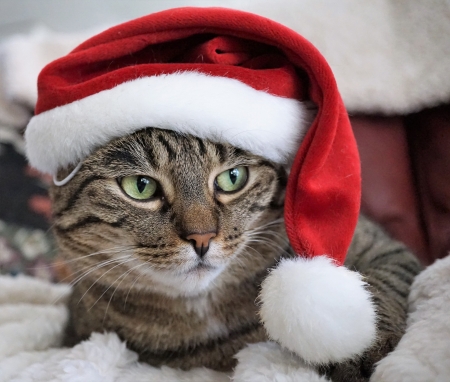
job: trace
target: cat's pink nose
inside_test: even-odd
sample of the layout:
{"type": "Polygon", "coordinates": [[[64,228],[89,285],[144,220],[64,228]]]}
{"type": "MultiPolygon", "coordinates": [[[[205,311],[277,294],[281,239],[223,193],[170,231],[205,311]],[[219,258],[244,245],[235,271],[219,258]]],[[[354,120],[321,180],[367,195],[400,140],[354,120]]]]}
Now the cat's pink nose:
{"type": "Polygon", "coordinates": [[[187,236],[186,237],[187,240],[191,241],[198,256],[201,258],[205,255],[209,248],[209,244],[212,238],[216,236],[216,232],[210,232],[208,233],[197,233],[191,234],[187,236]]]}

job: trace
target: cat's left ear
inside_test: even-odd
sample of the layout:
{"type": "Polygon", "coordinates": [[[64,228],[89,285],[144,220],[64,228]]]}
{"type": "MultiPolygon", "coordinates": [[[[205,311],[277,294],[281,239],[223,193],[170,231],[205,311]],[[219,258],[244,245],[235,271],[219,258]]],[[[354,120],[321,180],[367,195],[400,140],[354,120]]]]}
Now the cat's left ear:
{"type": "Polygon", "coordinates": [[[375,340],[375,324],[376,318],[375,309],[365,283],[359,273],[351,271],[343,266],[338,266],[328,256],[317,256],[309,259],[303,257],[282,260],[276,268],[272,270],[263,283],[259,299],[261,304],[260,317],[270,337],[298,355],[308,363],[323,364],[342,361],[360,354],[375,340]]]}

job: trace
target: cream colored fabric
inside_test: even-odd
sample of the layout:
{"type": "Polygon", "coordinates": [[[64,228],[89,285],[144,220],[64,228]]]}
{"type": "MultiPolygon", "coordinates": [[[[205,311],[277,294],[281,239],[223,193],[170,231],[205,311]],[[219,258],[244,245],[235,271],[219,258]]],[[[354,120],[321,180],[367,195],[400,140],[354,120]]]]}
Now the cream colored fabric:
{"type": "Polygon", "coordinates": [[[294,355],[282,349],[277,344],[271,343],[252,344],[237,354],[239,366],[233,374],[220,373],[206,368],[198,368],[186,371],[165,367],[157,368],[138,362],[138,355],[127,348],[115,333],[93,333],[89,339],[71,348],[62,348],[61,344],[64,331],[68,318],[67,300],[70,293],[70,287],[66,285],[55,285],[26,276],[13,277],[9,276],[0,276],[0,382],[77,382],[81,381],[98,382],[107,382],[120,381],[124,382],[155,381],[188,382],[269,382],[273,381],[298,382],[327,382],[326,378],[320,376],[311,368],[294,355]]]}
{"type": "Polygon", "coordinates": [[[396,349],[381,361],[370,381],[375,382],[393,381],[400,382],[449,382],[450,369],[450,255],[445,258],[438,260],[415,278],[409,297],[409,312],[406,332],[400,341],[396,349]]]}
{"type": "MultiPolygon", "coordinates": [[[[325,56],[333,70],[346,106],[350,112],[397,114],[405,114],[450,101],[450,37],[450,0],[423,1],[419,0],[375,0],[371,1],[349,0],[249,0],[245,1],[229,0],[221,5],[257,13],[285,24],[308,38],[325,56]]],[[[28,35],[15,36],[5,41],[0,48],[0,125],[24,126],[30,116],[30,112],[36,100],[36,80],[38,72],[48,62],[67,53],[94,31],[77,34],[60,34],[40,28],[28,35]]],[[[202,1],[202,6],[217,5],[217,0],[202,1]]],[[[195,2],[185,0],[176,5],[199,5],[195,2]]]]}
{"type": "MultiPolygon", "coordinates": [[[[228,381],[239,382],[327,382],[326,378],[320,376],[292,353],[282,349],[276,343],[264,343],[249,345],[237,354],[238,365],[233,374],[229,375],[202,368],[184,372],[166,367],[156,368],[137,362],[137,354],[127,349],[115,333],[93,334],[90,339],[72,348],[60,348],[63,331],[67,321],[67,300],[71,289],[64,285],[54,285],[25,276],[16,277],[0,276],[0,382],[13,381],[17,382],[62,381],[143,381],[224,382],[228,381]]],[[[450,374],[450,321],[450,257],[437,261],[418,276],[413,284],[409,299],[410,304],[407,330],[396,349],[379,363],[370,382],[392,381],[403,382],[447,381],[450,374]]]]}
{"type": "Polygon", "coordinates": [[[350,0],[283,0],[278,7],[273,7],[273,1],[247,1],[242,7],[272,18],[294,29],[310,40],[323,54],[332,68],[345,103],[350,112],[404,114],[450,101],[450,7],[450,1],[446,0],[425,1],[421,0],[374,0],[370,1],[350,0]]]}
{"type": "MultiPolygon", "coordinates": [[[[257,13],[285,24],[308,38],[325,56],[333,70],[345,103],[351,113],[361,112],[366,113],[405,114],[450,101],[450,37],[450,0],[423,1],[419,0],[375,0],[371,1],[347,0],[233,0],[224,1],[206,0],[201,2],[201,6],[225,6],[257,13]]],[[[70,35],[51,32],[40,29],[28,35],[11,37],[0,48],[0,124],[19,125],[23,127],[30,115],[30,109],[23,109],[23,105],[32,108],[36,100],[36,78],[39,71],[46,63],[66,53],[94,31],[70,35]]],[[[197,0],[176,1],[177,6],[200,4],[197,0]]]]}

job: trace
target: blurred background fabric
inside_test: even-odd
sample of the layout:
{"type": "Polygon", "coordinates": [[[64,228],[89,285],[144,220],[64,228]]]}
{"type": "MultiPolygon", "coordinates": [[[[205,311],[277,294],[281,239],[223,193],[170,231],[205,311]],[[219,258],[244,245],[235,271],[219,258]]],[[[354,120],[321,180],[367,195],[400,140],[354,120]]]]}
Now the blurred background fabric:
{"type": "Polygon", "coordinates": [[[45,64],[67,53],[83,40],[109,26],[157,11],[180,6],[223,6],[254,12],[285,24],[309,39],[324,55],[332,68],[350,116],[361,154],[363,183],[362,210],[383,225],[387,231],[410,246],[425,265],[447,255],[450,248],[450,75],[450,0],[436,0],[425,2],[418,0],[376,0],[369,2],[354,0],[250,0],[244,1],[182,0],[1,0],[0,5],[0,273],[26,273],[53,280],[56,270],[51,264],[57,255],[50,231],[51,221],[50,203],[46,195],[50,180],[28,167],[24,155],[23,130],[32,115],[37,96],[36,77],[45,64]]]}

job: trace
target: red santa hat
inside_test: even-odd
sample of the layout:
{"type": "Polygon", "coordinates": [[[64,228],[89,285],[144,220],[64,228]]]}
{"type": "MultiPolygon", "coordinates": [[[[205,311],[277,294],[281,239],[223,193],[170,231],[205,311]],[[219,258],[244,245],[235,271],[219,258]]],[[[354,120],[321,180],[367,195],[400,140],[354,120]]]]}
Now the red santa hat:
{"type": "Polygon", "coordinates": [[[349,121],[330,68],[320,54],[309,42],[293,31],[268,19],[239,11],[216,8],[180,8],[149,15],[112,28],[86,41],[66,56],[48,65],[39,75],[36,114],[31,120],[25,133],[27,154],[31,164],[41,171],[55,175],[58,169],[77,164],[96,149],[111,140],[146,127],[169,129],[219,142],[226,142],[277,162],[291,165],[285,201],[285,225],[291,245],[299,255],[297,260],[283,260],[266,278],[261,289],[261,318],[270,336],[309,362],[322,363],[342,360],[360,353],[373,341],[375,333],[375,314],[371,299],[359,274],[342,267],[354,230],[359,212],[360,186],[359,157],[349,121]],[[309,120],[305,100],[318,106],[314,121],[309,120]]]}

